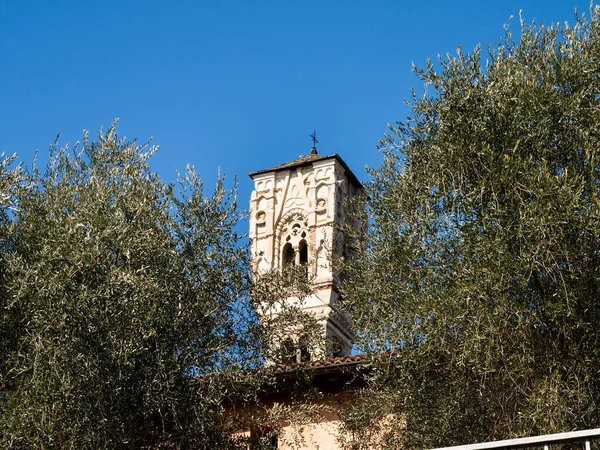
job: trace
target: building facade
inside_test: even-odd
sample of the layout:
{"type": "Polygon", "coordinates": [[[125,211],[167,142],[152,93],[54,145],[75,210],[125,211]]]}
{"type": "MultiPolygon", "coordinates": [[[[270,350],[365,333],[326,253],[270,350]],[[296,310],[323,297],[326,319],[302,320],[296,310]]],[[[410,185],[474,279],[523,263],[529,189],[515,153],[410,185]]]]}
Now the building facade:
{"type": "MultiPolygon", "coordinates": [[[[302,311],[312,313],[321,326],[326,347],[312,348],[303,348],[300,341],[301,330],[292,333],[276,346],[293,345],[298,349],[298,362],[333,356],[349,356],[352,348],[352,334],[346,317],[339,309],[339,274],[335,266],[335,256],[348,256],[348,246],[344,230],[347,218],[346,209],[362,190],[361,183],[338,155],[322,156],[313,148],[309,154],[282,165],[250,173],[254,186],[250,201],[250,237],[254,276],[259,277],[270,271],[282,271],[287,265],[304,266],[313,293],[301,299],[292,296],[282,300],[299,306],[302,311]]],[[[280,312],[271,305],[263,307],[258,310],[263,317],[276,315],[280,312]]]]}
{"type": "MultiPolygon", "coordinates": [[[[363,386],[360,367],[365,355],[352,355],[352,333],[347,318],[340,310],[340,296],[338,288],[340,276],[335,257],[351,255],[345,232],[348,221],[347,207],[362,193],[362,187],[357,178],[338,155],[322,156],[313,148],[309,154],[287,163],[250,173],[254,186],[250,201],[250,235],[253,275],[256,280],[270,272],[282,272],[290,265],[302,267],[310,285],[310,294],[301,299],[293,295],[281,298],[281,304],[293,305],[303,312],[313,316],[322,339],[318,342],[334,343],[303,348],[301,326],[292,329],[278,342],[271,342],[271,346],[282,347],[281,358],[266,359],[265,370],[273,374],[275,381],[263,391],[259,404],[245,413],[268,415],[275,410],[292,411],[296,419],[303,408],[311,412],[306,421],[280,418],[276,429],[241,429],[239,436],[275,449],[341,449],[340,438],[341,422],[339,417],[340,405],[356,394],[363,386]],[[299,387],[318,394],[294,399],[292,391],[299,387]],[[289,345],[296,349],[295,358],[285,359],[289,345]]],[[[256,299],[259,316],[275,320],[282,309],[256,299]]]]}

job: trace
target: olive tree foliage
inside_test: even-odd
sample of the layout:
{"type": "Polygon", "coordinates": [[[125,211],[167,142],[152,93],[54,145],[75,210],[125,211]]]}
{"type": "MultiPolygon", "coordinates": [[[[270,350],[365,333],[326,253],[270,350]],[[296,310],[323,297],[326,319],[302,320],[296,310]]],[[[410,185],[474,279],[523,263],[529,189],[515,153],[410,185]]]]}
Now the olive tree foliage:
{"type": "Polygon", "coordinates": [[[315,291],[307,272],[306,266],[296,266],[290,265],[281,270],[277,269],[261,274],[255,274],[253,283],[251,296],[260,319],[261,355],[267,363],[267,367],[273,364],[288,364],[296,362],[305,362],[311,349],[315,358],[324,357],[315,351],[316,349],[327,350],[327,345],[324,330],[324,325],[313,312],[305,310],[307,297],[315,291]]]}
{"type": "Polygon", "coordinates": [[[12,212],[16,206],[15,190],[23,179],[23,174],[20,166],[11,168],[15,161],[17,155],[7,156],[1,153],[0,158],[0,396],[6,387],[4,377],[1,377],[8,371],[7,358],[3,357],[15,346],[19,334],[18,327],[13,326],[10,316],[7,312],[8,293],[6,287],[8,262],[7,257],[12,247],[14,240],[11,217],[12,212]]]}
{"type": "Polygon", "coordinates": [[[426,87],[423,96],[413,93],[408,120],[396,123],[381,142],[384,161],[366,185],[370,226],[356,265],[350,263],[343,293],[352,315],[361,350],[380,353],[378,367],[371,380],[381,401],[365,401],[347,414],[347,423],[357,434],[371,412],[395,414],[399,422],[388,434],[408,448],[423,448],[600,426],[600,120],[600,10],[594,6],[588,18],[577,15],[574,26],[521,24],[521,35],[514,39],[508,26],[504,37],[482,57],[480,47],[469,53],[458,52],[415,71],[426,87]]]}
{"type": "MultiPolygon", "coordinates": [[[[18,203],[11,220],[12,239],[10,251],[2,253],[6,276],[2,281],[3,325],[19,335],[4,346],[0,374],[7,388],[0,400],[0,443],[3,448],[102,448],[158,446],[174,442],[184,448],[226,448],[230,443],[218,420],[224,403],[237,398],[236,381],[241,369],[253,362],[256,351],[246,296],[249,286],[247,250],[239,244],[235,226],[239,218],[234,190],[227,189],[220,178],[212,195],[205,194],[198,174],[190,167],[180,176],[178,188],[162,182],[147,164],[156,149],[119,138],[114,124],[91,142],[87,136],[72,150],[53,145],[46,171],[32,168],[16,193],[18,203]]],[[[10,175],[1,165],[0,182],[10,175]]],[[[251,396],[253,391],[246,382],[243,394],[251,396]]]]}

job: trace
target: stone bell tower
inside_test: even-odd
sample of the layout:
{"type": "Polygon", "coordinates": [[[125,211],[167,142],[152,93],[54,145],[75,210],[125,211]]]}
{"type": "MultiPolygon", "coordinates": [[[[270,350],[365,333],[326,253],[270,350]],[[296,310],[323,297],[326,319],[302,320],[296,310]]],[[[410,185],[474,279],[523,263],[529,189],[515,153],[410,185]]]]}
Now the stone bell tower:
{"type": "MultiPolygon", "coordinates": [[[[346,219],[344,208],[346,200],[353,198],[363,188],[357,178],[338,155],[321,156],[313,146],[309,155],[301,156],[293,161],[249,174],[255,185],[250,202],[250,227],[251,253],[255,277],[271,270],[280,270],[288,264],[306,265],[307,275],[312,284],[313,292],[302,304],[301,309],[313,313],[323,328],[324,337],[335,343],[333,350],[317,349],[308,349],[308,353],[298,351],[298,361],[329,356],[345,356],[350,354],[352,346],[352,333],[345,317],[339,310],[338,275],[332,259],[333,254],[344,254],[345,249],[343,232],[341,226],[346,219]]],[[[262,314],[275,314],[263,310],[262,314]]],[[[293,298],[281,300],[293,302],[293,298]]]]}

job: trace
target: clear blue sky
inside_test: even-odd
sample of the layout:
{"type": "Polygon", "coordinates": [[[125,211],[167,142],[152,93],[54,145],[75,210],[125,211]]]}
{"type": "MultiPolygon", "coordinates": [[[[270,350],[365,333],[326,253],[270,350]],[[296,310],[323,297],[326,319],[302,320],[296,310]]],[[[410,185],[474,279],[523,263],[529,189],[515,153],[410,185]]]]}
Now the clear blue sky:
{"type": "Polygon", "coordinates": [[[514,31],[518,32],[518,15],[521,8],[527,21],[573,23],[574,7],[587,14],[590,2],[571,0],[368,1],[349,0],[255,1],[27,0],[0,0],[0,152],[16,153],[29,164],[36,149],[43,155],[58,132],[62,143],[78,141],[84,128],[94,134],[118,116],[120,134],[143,141],[150,137],[162,148],[150,164],[165,180],[173,181],[176,168],[183,169],[188,162],[195,165],[209,187],[213,185],[219,167],[228,176],[240,175],[240,204],[245,209],[252,185],[246,173],[289,161],[311,149],[310,132],[317,130],[320,154],[339,153],[360,179],[365,180],[364,166],[378,167],[382,156],[375,148],[388,123],[403,119],[408,112],[403,104],[412,87],[421,90],[420,81],[411,73],[411,64],[423,65],[427,58],[455,51],[458,45],[469,51],[478,43],[496,42],[510,16],[515,16],[514,31]]]}

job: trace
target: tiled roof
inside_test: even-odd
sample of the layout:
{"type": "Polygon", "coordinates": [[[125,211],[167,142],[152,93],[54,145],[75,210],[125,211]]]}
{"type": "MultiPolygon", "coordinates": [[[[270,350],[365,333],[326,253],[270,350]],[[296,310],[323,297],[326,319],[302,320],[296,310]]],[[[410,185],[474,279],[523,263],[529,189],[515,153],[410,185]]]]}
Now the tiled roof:
{"type": "Polygon", "coordinates": [[[271,368],[275,374],[284,374],[298,371],[321,372],[325,371],[338,370],[352,366],[356,366],[367,360],[369,354],[356,354],[358,355],[353,355],[338,357],[332,357],[324,359],[312,361],[286,364],[279,364],[271,368]]]}
{"type": "Polygon", "coordinates": [[[286,169],[307,165],[314,162],[332,158],[336,157],[338,155],[330,155],[330,156],[314,154],[310,154],[308,155],[301,155],[296,159],[292,161],[285,163],[269,168],[260,170],[249,174],[251,177],[257,174],[286,169]]]}
{"type": "Polygon", "coordinates": [[[249,173],[249,177],[253,178],[257,175],[274,171],[287,170],[297,167],[301,167],[309,165],[315,162],[330,159],[335,159],[342,165],[346,172],[346,175],[351,183],[355,186],[359,188],[363,186],[354,174],[338,154],[329,155],[329,156],[314,154],[307,155],[301,155],[295,160],[285,163],[266,169],[264,169],[249,173]]]}

